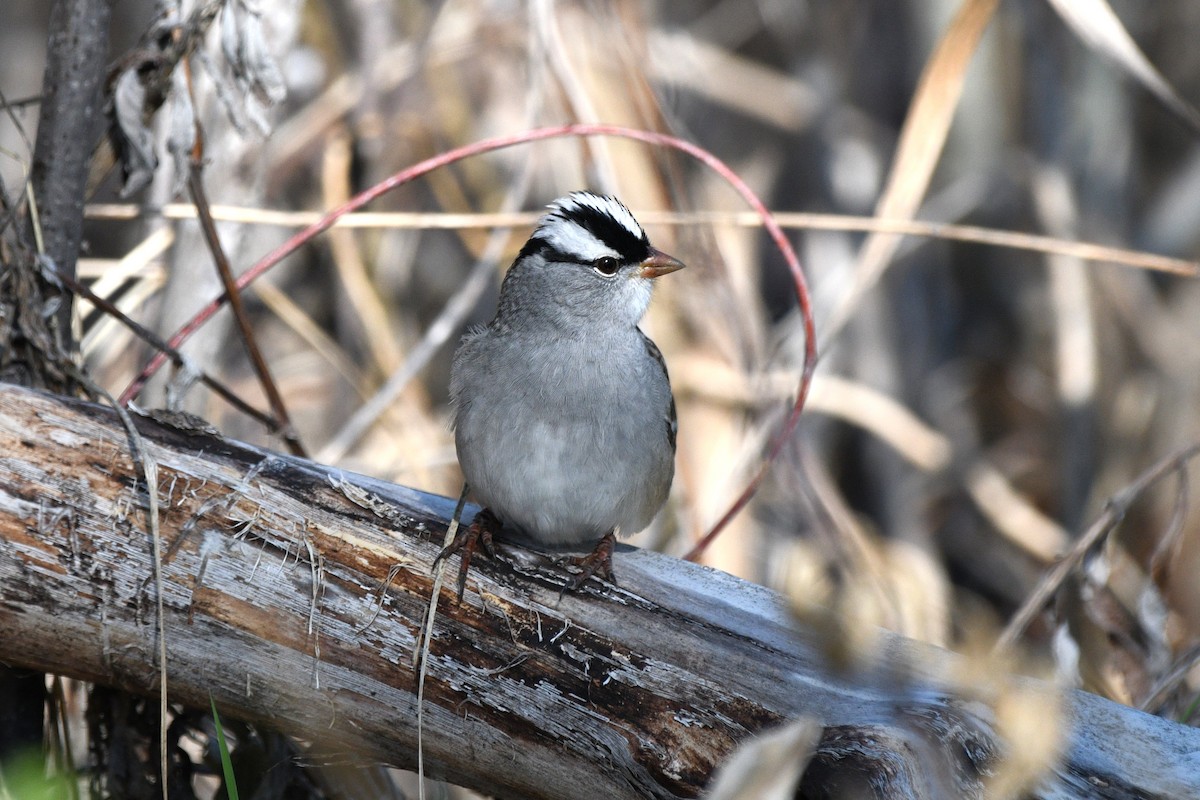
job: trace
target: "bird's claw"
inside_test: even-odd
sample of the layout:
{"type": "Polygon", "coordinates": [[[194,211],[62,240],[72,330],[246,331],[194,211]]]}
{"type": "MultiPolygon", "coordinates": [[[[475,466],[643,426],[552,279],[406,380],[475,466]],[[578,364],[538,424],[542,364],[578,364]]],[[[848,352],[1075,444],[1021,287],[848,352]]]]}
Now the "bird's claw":
{"type": "Polygon", "coordinates": [[[611,532],[601,538],[592,552],[585,556],[568,560],[569,565],[576,567],[579,571],[561,590],[559,594],[560,600],[567,591],[575,592],[586,583],[589,578],[595,577],[611,584],[616,585],[612,567],[612,557],[615,547],[615,535],[611,532]]]}
{"type": "Polygon", "coordinates": [[[457,599],[461,603],[465,590],[466,580],[472,558],[480,545],[489,558],[497,558],[493,540],[493,533],[500,528],[500,521],[489,509],[482,509],[468,527],[459,530],[452,541],[438,553],[433,563],[434,568],[445,559],[456,553],[460,553],[460,564],[457,583],[457,599]]]}

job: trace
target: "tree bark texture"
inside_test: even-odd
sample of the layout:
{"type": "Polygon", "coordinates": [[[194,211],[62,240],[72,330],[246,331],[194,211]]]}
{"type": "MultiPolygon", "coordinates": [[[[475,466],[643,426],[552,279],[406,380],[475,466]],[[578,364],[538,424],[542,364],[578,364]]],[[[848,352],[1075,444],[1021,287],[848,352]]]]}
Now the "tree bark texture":
{"type": "MultiPolygon", "coordinates": [[[[826,730],[809,773],[845,786],[855,774],[880,797],[982,796],[982,783],[1004,754],[987,703],[953,695],[942,677],[957,657],[892,635],[883,637],[877,667],[839,673],[830,666],[815,637],[800,630],[780,597],[760,587],[664,555],[625,548],[614,559],[620,588],[592,588],[560,599],[555,582],[477,557],[464,601],[456,604],[452,585],[443,589],[424,682],[423,744],[427,774],[503,797],[694,798],[736,745],[763,730],[807,715],[826,730]]],[[[452,509],[451,501],[139,417],[146,456],[156,464],[168,681],[173,701],[206,706],[210,692],[224,714],[265,722],[312,744],[314,756],[414,767],[417,755],[415,645],[432,586],[430,572],[452,509]]],[[[128,436],[110,409],[0,384],[0,661],[146,693],[157,691],[157,591],[144,488],[132,463],[128,436]]],[[[1043,797],[1200,797],[1200,732],[1077,691],[1064,696],[1065,755],[1036,793],[1043,797]]]]}
{"type": "MultiPolygon", "coordinates": [[[[73,277],[82,235],[84,192],[92,152],[103,128],[103,85],[106,75],[112,0],[52,0],[46,66],[32,171],[38,214],[46,253],[61,271],[73,277]]],[[[70,331],[69,301],[61,315],[67,322],[63,330],[70,331]]]]}

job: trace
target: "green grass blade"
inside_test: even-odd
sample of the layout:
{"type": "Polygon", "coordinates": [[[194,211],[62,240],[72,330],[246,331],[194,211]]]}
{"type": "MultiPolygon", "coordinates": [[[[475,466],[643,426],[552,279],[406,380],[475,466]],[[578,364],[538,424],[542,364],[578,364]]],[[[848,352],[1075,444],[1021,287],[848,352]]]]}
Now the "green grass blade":
{"type": "Polygon", "coordinates": [[[210,703],[216,731],[227,797],[231,800],[239,800],[237,788],[231,759],[223,729],[213,698],[210,693],[210,703]]]}

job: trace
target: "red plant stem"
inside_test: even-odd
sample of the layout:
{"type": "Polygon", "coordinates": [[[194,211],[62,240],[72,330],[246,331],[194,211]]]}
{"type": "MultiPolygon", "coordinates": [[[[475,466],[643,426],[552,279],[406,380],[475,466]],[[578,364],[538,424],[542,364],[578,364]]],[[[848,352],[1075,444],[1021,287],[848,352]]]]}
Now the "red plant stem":
{"type": "MultiPolygon", "coordinates": [[[[796,397],[783,424],[773,437],[763,462],[744,490],[720,519],[696,544],[685,558],[697,560],[710,543],[748,503],[797,425],[809,390],[817,359],[816,338],[809,291],[798,257],[783,231],[765,205],[741,178],[715,155],[692,143],[667,134],[604,124],[568,124],[537,129],[508,136],[486,139],[445,152],[401,171],[336,207],[312,225],[293,236],[262,258],[237,279],[239,292],[277,263],[320,233],[331,227],[341,216],[357,210],[378,197],[434,170],[469,157],[526,143],[569,136],[613,136],[671,148],[689,155],[721,176],[762,219],[765,228],[788,264],[802,317],[805,339],[804,360],[796,397]]],[[[210,302],[167,341],[175,349],[210,318],[229,299],[225,293],[210,302]]],[[[139,393],[147,381],[168,359],[158,352],[121,395],[120,402],[124,406],[139,393]]]]}
{"type": "Polygon", "coordinates": [[[266,396],[285,443],[292,454],[303,457],[307,455],[293,426],[285,403],[255,338],[248,314],[244,306],[212,216],[202,178],[203,162],[203,136],[197,135],[188,173],[188,187],[198,214],[199,223],[233,312],[234,319],[250,361],[266,396]]]}

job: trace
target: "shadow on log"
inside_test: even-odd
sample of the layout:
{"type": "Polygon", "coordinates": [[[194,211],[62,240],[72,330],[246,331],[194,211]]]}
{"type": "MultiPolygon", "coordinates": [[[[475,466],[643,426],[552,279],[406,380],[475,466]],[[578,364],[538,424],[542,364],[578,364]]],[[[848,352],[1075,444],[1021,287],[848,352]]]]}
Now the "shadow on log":
{"type": "MultiPolygon", "coordinates": [[[[831,670],[815,637],[800,631],[780,597],[768,590],[668,556],[625,548],[615,556],[620,588],[594,588],[558,599],[558,585],[477,558],[462,605],[444,587],[431,646],[425,693],[423,744],[427,774],[501,797],[695,798],[733,748],[754,734],[806,715],[826,728],[804,785],[809,792],[866,789],[882,797],[979,797],[1007,751],[986,698],[956,696],[944,678],[956,656],[883,633],[876,666],[842,674],[831,670]]],[[[415,767],[417,750],[414,648],[432,586],[430,572],[453,502],[195,431],[138,419],[148,455],[157,462],[169,684],[171,700],[200,707],[211,693],[224,714],[265,722],[311,744],[311,757],[415,767]]],[[[125,431],[109,409],[0,384],[0,661],[150,694],[157,692],[156,585],[145,507],[125,431]]],[[[1033,794],[1043,797],[1200,796],[1200,732],[1075,691],[1060,699],[1065,754],[1033,794]]]]}

